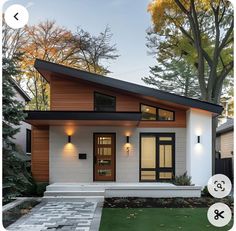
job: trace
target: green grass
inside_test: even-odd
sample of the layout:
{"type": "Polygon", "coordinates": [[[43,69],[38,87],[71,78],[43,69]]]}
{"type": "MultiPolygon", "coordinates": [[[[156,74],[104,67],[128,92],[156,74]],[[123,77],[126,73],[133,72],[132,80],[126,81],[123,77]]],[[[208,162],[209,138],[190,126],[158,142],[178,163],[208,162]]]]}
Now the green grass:
{"type": "Polygon", "coordinates": [[[233,223],[232,221],[226,226],[222,228],[218,228],[213,226],[208,222],[207,217],[207,208],[135,208],[131,209],[119,208],[103,208],[102,217],[100,227],[100,231],[161,231],[206,231],[214,231],[223,230],[227,231],[231,228],[233,223]]]}

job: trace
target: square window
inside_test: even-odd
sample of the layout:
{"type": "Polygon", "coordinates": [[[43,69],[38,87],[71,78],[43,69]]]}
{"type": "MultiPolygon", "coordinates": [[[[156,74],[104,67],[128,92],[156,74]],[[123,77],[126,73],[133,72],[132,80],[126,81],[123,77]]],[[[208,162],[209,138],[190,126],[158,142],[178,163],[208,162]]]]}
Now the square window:
{"type": "Polygon", "coordinates": [[[94,110],[97,111],[115,111],[116,109],[116,98],[112,96],[107,95],[99,93],[95,93],[94,98],[94,110]]]}

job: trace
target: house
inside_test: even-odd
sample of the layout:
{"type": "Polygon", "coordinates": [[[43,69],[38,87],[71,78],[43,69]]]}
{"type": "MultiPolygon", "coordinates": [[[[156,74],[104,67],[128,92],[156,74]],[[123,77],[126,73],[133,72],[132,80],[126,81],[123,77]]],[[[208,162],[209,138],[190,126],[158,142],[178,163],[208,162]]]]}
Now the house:
{"type": "Polygon", "coordinates": [[[228,158],[232,158],[233,156],[234,144],[233,140],[234,132],[234,119],[232,118],[227,118],[226,122],[220,125],[216,130],[216,152],[219,153],[221,159],[228,158]]]}
{"type": "Polygon", "coordinates": [[[223,174],[229,177],[229,178],[233,183],[234,160],[233,162],[234,154],[233,156],[234,144],[234,119],[232,118],[227,118],[225,123],[221,124],[216,130],[216,153],[215,172],[218,174],[223,174]]]}
{"type": "Polygon", "coordinates": [[[38,182],[45,182],[62,184],[67,183],[91,183],[95,182],[132,183],[155,182],[167,182],[187,171],[192,178],[192,183],[201,187],[206,185],[212,173],[212,118],[220,114],[224,110],[221,106],[206,102],[177,95],[147,87],[75,69],[61,65],[41,60],[35,60],[35,67],[50,85],[50,111],[28,111],[26,121],[32,125],[32,172],[34,179],[38,182]]]}
{"type": "MultiPolygon", "coordinates": [[[[21,123],[19,132],[14,136],[14,142],[19,150],[26,154],[30,155],[31,153],[31,125],[23,121],[21,123]]],[[[20,102],[24,105],[26,106],[27,104],[31,99],[28,95],[19,85],[14,79],[11,79],[12,86],[14,87],[15,95],[15,99],[20,102]]]]}

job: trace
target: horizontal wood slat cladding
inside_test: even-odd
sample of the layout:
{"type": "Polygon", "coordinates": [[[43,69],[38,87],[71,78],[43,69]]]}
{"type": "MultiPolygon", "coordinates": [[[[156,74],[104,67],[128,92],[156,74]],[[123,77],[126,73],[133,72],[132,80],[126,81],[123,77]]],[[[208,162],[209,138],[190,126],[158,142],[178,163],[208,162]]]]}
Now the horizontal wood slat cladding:
{"type": "Polygon", "coordinates": [[[73,110],[78,111],[76,110],[87,111],[94,111],[94,93],[95,91],[106,94],[111,95],[116,97],[116,111],[139,111],[139,103],[136,97],[131,96],[127,95],[123,95],[118,92],[113,91],[79,81],[60,79],[62,78],[53,77],[50,84],[51,92],[51,100],[50,104],[51,106],[51,110],[73,110]]]}
{"type": "Polygon", "coordinates": [[[94,111],[94,92],[102,93],[116,97],[116,111],[123,111],[136,112],[140,111],[140,103],[175,111],[175,121],[160,121],[162,122],[154,121],[141,121],[139,125],[141,127],[186,127],[186,109],[178,106],[174,107],[160,103],[155,99],[151,100],[147,100],[145,97],[132,95],[131,93],[122,92],[122,90],[111,89],[105,86],[91,84],[80,80],[75,80],[65,76],[59,77],[55,76],[51,78],[50,86],[51,90],[51,94],[50,96],[51,100],[50,104],[51,106],[51,110],[62,110],[67,111],[71,110],[76,111],[94,111]]]}
{"type": "Polygon", "coordinates": [[[31,165],[31,169],[33,177],[36,182],[48,182],[49,180],[49,127],[47,126],[41,126],[37,127],[33,126],[32,129],[32,146],[31,165]]]}

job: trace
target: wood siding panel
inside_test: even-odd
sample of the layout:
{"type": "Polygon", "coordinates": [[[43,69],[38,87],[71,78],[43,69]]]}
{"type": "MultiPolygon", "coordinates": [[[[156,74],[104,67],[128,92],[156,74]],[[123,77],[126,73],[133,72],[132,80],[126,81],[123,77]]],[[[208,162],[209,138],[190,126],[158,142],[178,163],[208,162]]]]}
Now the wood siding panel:
{"type": "Polygon", "coordinates": [[[140,97],[124,92],[113,89],[99,85],[95,85],[85,82],[78,80],[71,79],[68,77],[56,77],[54,76],[51,80],[51,100],[50,104],[51,106],[51,110],[60,110],[67,111],[65,110],[78,111],[94,111],[94,92],[102,93],[116,97],[116,111],[128,112],[139,112],[141,103],[153,106],[175,111],[175,121],[141,121],[139,124],[140,127],[186,127],[186,109],[171,106],[157,100],[153,99],[152,101],[145,98],[140,97]]]}
{"type": "Polygon", "coordinates": [[[36,182],[48,182],[49,180],[49,128],[48,126],[44,126],[42,127],[32,127],[32,148],[31,165],[31,169],[33,177],[36,182]]]}

